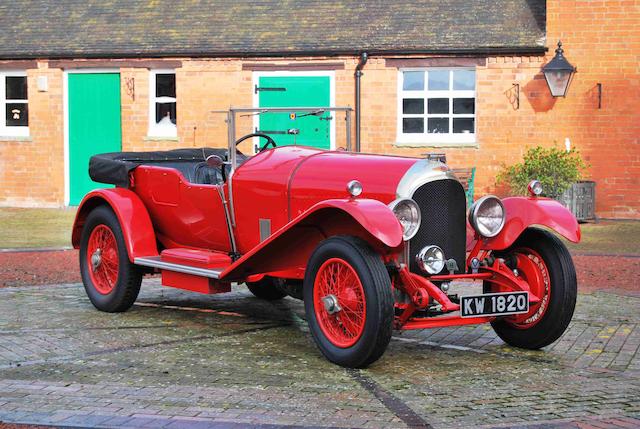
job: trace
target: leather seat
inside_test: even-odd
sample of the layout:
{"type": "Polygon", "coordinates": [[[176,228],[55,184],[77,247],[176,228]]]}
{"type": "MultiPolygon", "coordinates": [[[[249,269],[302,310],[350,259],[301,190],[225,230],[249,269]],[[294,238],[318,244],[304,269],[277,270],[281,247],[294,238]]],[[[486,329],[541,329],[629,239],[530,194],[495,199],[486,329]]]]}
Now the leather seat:
{"type": "Polygon", "coordinates": [[[220,185],[224,183],[220,168],[214,167],[209,166],[206,162],[200,162],[195,165],[194,172],[194,179],[192,183],[200,184],[215,185],[220,185]]]}

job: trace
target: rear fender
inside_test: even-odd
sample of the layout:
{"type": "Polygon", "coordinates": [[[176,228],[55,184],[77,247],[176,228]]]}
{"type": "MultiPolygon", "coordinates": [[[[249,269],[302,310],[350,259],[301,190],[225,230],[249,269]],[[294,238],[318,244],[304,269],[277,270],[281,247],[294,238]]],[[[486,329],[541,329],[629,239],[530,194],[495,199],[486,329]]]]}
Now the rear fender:
{"type": "Polygon", "coordinates": [[[525,229],[534,225],[540,225],[550,228],[565,238],[573,242],[580,242],[581,234],[579,225],[573,214],[558,202],[547,198],[510,197],[502,200],[505,208],[506,216],[505,224],[501,232],[495,237],[485,240],[481,249],[492,250],[503,250],[512,245],[525,229]]]}
{"type": "Polygon", "coordinates": [[[402,242],[402,227],[392,211],[384,204],[376,200],[366,199],[333,199],[319,202],[284,226],[229,267],[221,274],[221,278],[242,279],[250,275],[279,271],[286,271],[292,273],[300,273],[298,277],[302,276],[307,263],[313,251],[321,241],[329,237],[339,235],[349,235],[356,236],[366,241],[379,252],[385,254],[400,246],[402,242]]]}
{"type": "Polygon", "coordinates": [[[132,263],[135,257],[158,255],[155,235],[151,220],[145,206],[138,196],[130,190],[123,188],[114,188],[112,189],[101,189],[95,190],[86,195],[80,204],[77,212],[72,231],[72,244],[74,248],[79,248],[81,239],[82,230],[88,215],[95,208],[101,205],[108,205],[115,213],[121,227],[127,249],[129,259],[132,263]]]}

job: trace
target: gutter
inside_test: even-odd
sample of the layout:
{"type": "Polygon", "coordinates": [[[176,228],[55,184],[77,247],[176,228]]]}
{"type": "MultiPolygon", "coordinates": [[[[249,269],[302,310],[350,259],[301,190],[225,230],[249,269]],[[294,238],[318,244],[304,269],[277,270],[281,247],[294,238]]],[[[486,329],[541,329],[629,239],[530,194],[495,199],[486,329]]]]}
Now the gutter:
{"type": "MultiPolygon", "coordinates": [[[[336,50],[308,50],[243,52],[235,51],[184,51],[146,52],[142,51],[121,53],[117,52],[88,53],[76,52],[72,53],[64,52],[45,52],[0,54],[0,60],[11,60],[34,59],[38,60],[81,59],[150,58],[252,58],[279,57],[318,57],[353,56],[353,50],[340,49],[336,50]]],[[[494,47],[472,48],[438,49],[366,49],[369,56],[380,56],[391,55],[395,56],[410,55],[536,55],[542,55],[548,52],[548,48],[541,46],[533,47],[494,47]]]]}
{"type": "Polygon", "coordinates": [[[355,140],[355,152],[361,152],[361,82],[362,70],[366,64],[368,60],[368,56],[367,52],[362,52],[358,63],[355,70],[355,117],[356,121],[355,140]]]}

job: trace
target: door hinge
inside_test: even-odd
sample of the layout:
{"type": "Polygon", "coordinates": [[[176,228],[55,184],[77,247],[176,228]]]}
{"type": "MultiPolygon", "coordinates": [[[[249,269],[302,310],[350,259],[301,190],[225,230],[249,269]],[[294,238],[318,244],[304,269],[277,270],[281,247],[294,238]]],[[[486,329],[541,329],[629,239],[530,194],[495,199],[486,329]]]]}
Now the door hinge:
{"type": "Polygon", "coordinates": [[[284,130],[256,130],[257,133],[268,134],[292,135],[296,135],[300,133],[300,130],[296,128],[290,128],[292,129],[284,130]]]}

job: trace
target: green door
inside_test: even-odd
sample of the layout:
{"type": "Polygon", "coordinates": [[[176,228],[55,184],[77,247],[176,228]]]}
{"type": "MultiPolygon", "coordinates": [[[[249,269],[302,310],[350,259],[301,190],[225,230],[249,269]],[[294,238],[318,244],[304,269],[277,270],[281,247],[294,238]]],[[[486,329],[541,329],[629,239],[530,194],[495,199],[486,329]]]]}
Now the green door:
{"type": "MultiPolygon", "coordinates": [[[[326,76],[260,76],[258,85],[255,89],[259,95],[259,107],[330,107],[330,77],[326,76]]],[[[285,113],[264,113],[259,116],[259,131],[269,135],[275,140],[278,145],[290,145],[294,144],[317,147],[323,149],[330,149],[331,143],[331,126],[332,116],[331,112],[313,114],[293,111],[285,113]]]]}
{"type": "Polygon", "coordinates": [[[69,179],[69,205],[78,205],[86,193],[94,189],[110,186],[93,182],[90,178],[88,172],[89,159],[93,154],[121,151],[121,115],[120,92],[120,75],[116,73],[69,73],[68,78],[68,107],[69,179]]]}

